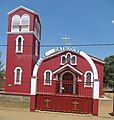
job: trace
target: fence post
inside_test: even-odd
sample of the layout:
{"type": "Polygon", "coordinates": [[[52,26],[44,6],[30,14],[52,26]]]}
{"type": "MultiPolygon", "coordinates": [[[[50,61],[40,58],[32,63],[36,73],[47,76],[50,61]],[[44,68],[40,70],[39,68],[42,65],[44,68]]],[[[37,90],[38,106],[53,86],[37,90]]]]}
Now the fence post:
{"type": "Polygon", "coordinates": [[[99,104],[99,80],[95,79],[94,78],[93,85],[93,113],[91,113],[95,116],[98,116],[98,112],[99,104]]]}
{"type": "Polygon", "coordinates": [[[35,111],[36,107],[35,108],[36,104],[36,98],[37,84],[37,78],[33,76],[31,79],[31,85],[30,98],[30,110],[31,112],[35,111]]]}

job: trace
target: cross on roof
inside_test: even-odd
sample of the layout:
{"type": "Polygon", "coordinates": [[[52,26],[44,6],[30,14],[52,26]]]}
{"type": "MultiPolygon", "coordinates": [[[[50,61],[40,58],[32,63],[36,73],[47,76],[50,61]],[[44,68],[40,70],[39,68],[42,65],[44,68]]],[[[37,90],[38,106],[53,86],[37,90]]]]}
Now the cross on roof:
{"type": "Polygon", "coordinates": [[[69,36],[68,38],[66,33],[65,35],[66,36],[61,38],[63,41],[64,45],[69,45],[70,44],[69,40],[70,40],[69,36]]]}

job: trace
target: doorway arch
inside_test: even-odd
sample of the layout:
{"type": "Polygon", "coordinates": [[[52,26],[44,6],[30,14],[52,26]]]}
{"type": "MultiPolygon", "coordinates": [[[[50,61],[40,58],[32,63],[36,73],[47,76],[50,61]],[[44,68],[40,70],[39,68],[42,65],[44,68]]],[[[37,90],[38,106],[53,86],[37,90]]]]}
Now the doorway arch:
{"type": "Polygon", "coordinates": [[[60,91],[59,89],[60,93],[71,94],[75,94],[76,92],[76,81],[77,77],[73,72],[66,70],[68,71],[63,71],[65,72],[61,73],[60,78],[60,91]]]}

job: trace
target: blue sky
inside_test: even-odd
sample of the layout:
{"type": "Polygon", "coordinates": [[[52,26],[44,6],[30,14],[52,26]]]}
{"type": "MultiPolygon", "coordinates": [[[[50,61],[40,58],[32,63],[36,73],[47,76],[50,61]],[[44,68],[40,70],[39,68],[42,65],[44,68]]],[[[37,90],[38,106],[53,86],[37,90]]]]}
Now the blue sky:
{"type": "MultiPolygon", "coordinates": [[[[40,15],[41,20],[42,24],[42,35],[41,44],[61,44],[63,43],[61,39],[66,34],[71,38],[70,42],[72,43],[70,44],[92,44],[97,43],[95,44],[104,43],[114,43],[114,24],[112,24],[112,20],[114,20],[114,0],[0,0],[0,44],[5,44],[7,43],[6,38],[7,40],[7,17],[8,19],[7,13],[16,7],[20,6],[21,5],[31,9],[39,13],[40,15]]],[[[102,47],[104,46],[100,47],[75,47],[75,49],[80,49],[86,52],[87,53],[97,57],[103,59],[107,56],[114,54],[114,46],[108,46],[102,47]]],[[[1,58],[4,62],[5,64],[6,52],[6,47],[0,47],[0,51],[2,51],[2,58],[1,58]]],[[[42,54],[52,48],[41,48],[41,54],[42,54]]]]}

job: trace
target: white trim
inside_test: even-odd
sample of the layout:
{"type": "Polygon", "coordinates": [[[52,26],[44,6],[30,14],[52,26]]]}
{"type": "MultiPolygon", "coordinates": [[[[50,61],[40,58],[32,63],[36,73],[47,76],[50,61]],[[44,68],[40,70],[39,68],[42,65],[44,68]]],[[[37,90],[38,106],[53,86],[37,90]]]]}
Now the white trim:
{"type": "Polygon", "coordinates": [[[45,53],[45,56],[48,56],[54,53],[56,51],[53,49],[50,50],[45,53]]]}
{"type": "Polygon", "coordinates": [[[94,79],[98,79],[98,72],[95,64],[91,58],[92,57],[88,56],[85,52],[82,51],[79,51],[79,54],[85,58],[87,60],[91,67],[93,72],[94,79]]]}
{"type": "Polygon", "coordinates": [[[36,77],[32,77],[31,80],[31,87],[30,94],[32,95],[36,95],[37,89],[37,78],[36,77]]]}
{"type": "Polygon", "coordinates": [[[16,50],[15,48],[15,53],[23,53],[23,46],[24,44],[23,43],[24,39],[22,35],[18,35],[20,36],[17,36],[16,40],[15,38],[16,42],[16,48],[15,46],[16,50]],[[20,37],[21,39],[21,49],[22,50],[18,51],[18,41],[20,37]]]}
{"type": "Polygon", "coordinates": [[[53,75],[51,70],[46,70],[44,73],[44,85],[52,85],[52,75],[53,75]],[[50,83],[46,83],[46,72],[50,72],[50,83]]]}
{"type": "Polygon", "coordinates": [[[18,6],[18,7],[14,9],[7,13],[9,16],[12,12],[13,13],[18,10],[21,9],[23,9],[27,11],[37,15],[38,14],[34,11],[30,9],[23,6],[18,6]]]}
{"type": "Polygon", "coordinates": [[[99,99],[100,86],[100,81],[95,79],[93,85],[94,85],[93,90],[93,99],[99,99]]]}
{"type": "Polygon", "coordinates": [[[63,66],[53,72],[53,74],[55,74],[59,72],[62,72],[60,71],[67,67],[72,68],[70,69],[77,73],[81,75],[83,75],[83,73],[79,71],[70,65],[68,64],[67,64],[63,66]]]}
{"type": "Polygon", "coordinates": [[[90,71],[86,71],[84,75],[84,87],[93,87],[93,73],[90,71]],[[86,82],[86,77],[87,73],[90,73],[91,75],[91,85],[88,85],[86,84],[87,80],[86,82]]]}
{"type": "Polygon", "coordinates": [[[20,67],[16,67],[14,70],[14,85],[21,85],[22,77],[22,68],[20,67]],[[17,69],[21,70],[20,71],[20,75],[19,82],[16,81],[17,76],[16,75],[17,69]]]}
{"type": "MultiPolygon", "coordinates": [[[[34,34],[34,35],[36,38],[37,39],[39,38],[36,36],[34,31],[24,32],[18,31],[20,32],[7,32],[7,34],[18,34],[16,35],[21,34],[34,34]]],[[[41,41],[39,40],[38,40],[39,42],[41,41]]]]}

